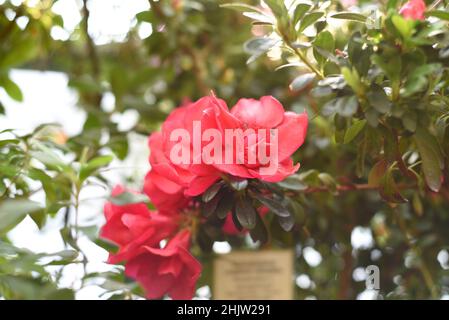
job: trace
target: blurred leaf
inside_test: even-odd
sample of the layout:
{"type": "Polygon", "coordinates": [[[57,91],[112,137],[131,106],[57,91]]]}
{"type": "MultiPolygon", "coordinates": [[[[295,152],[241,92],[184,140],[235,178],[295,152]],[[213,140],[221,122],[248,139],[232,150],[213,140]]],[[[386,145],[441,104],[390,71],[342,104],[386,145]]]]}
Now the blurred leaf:
{"type": "Polygon", "coordinates": [[[425,13],[426,17],[434,17],[438,18],[442,20],[449,21],[449,12],[441,10],[433,10],[429,11],[426,11],[425,13]]]}
{"type": "Polygon", "coordinates": [[[7,94],[13,99],[19,102],[23,102],[23,95],[21,90],[19,86],[13,81],[9,78],[5,76],[0,78],[0,86],[4,88],[7,94]]]}
{"type": "Polygon", "coordinates": [[[345,134],[344,139],[344,143],[347,144],[349,143],[362,131],[366,124],[366,120],[364,119],[362,120],[356,120],[348,129],[345,134]]]}
{"type": "Polygon", "coordinates": [[[311,7],[311,5],[307,3],[299,3],[296,7],[294,11],[293,18],[293,24],[295,27],[297,23],[302,19],[305,14],[311,7]]]}
{"type": "Polygon", "coordinates": [[[341,13],[337,13],[331,16],[331,18],[338,19],[348,20],[360,22],[365,23],[367,19],[367,17],[361,14],[356,13],[352,12],[339,12],[341,13]]]}
{"type": "Polygon", "coordinates": [[[317,36],[313,42],[314,49],[313,53],[315,58],[320,65],[324,64],[328,57],[322,54],[323,50],[329,53],[333,53],[335,46],[334,39],[332,35],[329,31],[321,31],[317,36]]]}
{"type": "Polygon", "coordinates": [[[307,189],[308,187],[305,183],[301,181],[297,175],[293,175],[286,178],[283,181],[276,183],[283,188],[290,190],[299,191],[303,191],[307,189]]]}
{"type": "Polygon", "coordinates": [[[8,199],[0,202],[0,235],[4,234],[20,222],[27,215],[42,209],[42,207],[39,203],[26,199],[8,199]]]}
{"type": "Polygon", "coordinates": [[[303,17],[300,23],[298,31],[299,33],[303,32],[306,28],[313,24],[318,20],[324,15],[324,12],[315,11],[307,14],[303,17]]]}
{"type": "Polygon", "coordinates": [[[113,157],[108,155],[104,155],[106,156],[98,156],[91,160],[86,164],[81,166],[79,177],[80,175],[80,181],[83,181],[90,176],[94,172],[99,168],[107,166],[113,159],[113,157]]]}
{"type": "Polygon", "coordinates": [[[256,213],[256,223],[254,228],[250,230],[250,234],[253,241],[259,241],[261,245],[262,245],[268,242],[269,237],[268,236],[268,231],[264,221],[260,216],[260,215],[256,213]]]}
{"type": "Polygon", "coordinates": [[[116,205],[121,206],[129,204],[141,203],[145,203],[149,202],[149,201],[148,197],[142,194],[140,194],[124,191],[126,192],[123,192],[118,195],[109,197],[109,201],[116,205]]]}
{"type": "Polygon", "coordinates": [[[422,128],[418,127],[415,133],[414,138],[422,160],[422,167],[427,185],[432,191],[437,192],[440,190],[442,182],[442,169],[444,168],[444,164],[439,145],[437,139],[429,133],[422,128]]]}
{"type": "Polygon", "coordinates": [[[304,89],[314,81],[316,77],[316,74],[312,73],[305,73],[307,74],[303,74],[295,78],[290,85],[290,89],[294,91],[299,91],[304,89]]]}
{"type": "Polygon", "coordinates": [[[274,199],[269,198],[257,193],[256,192],[255,196],[258,201],[263,205],[270,209],[275,215],[282,217],[286,217],[290,216],[290,212],[288,210],[281,202],[274,199]]]}
{"type": "Polygon", "coordinates": [[[256,222],[257,216],[258,215],[249,198],[244,198],[237,201],[235,210],[237,218],[242,227],[248,229],[252,229],[256,226],[256,222]]]}

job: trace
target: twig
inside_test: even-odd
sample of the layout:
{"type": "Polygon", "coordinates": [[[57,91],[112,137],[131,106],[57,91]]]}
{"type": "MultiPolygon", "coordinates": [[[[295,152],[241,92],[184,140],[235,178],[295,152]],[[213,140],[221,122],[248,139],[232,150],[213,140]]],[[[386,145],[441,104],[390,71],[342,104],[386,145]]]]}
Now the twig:
{"type": "Polygon", "coordinates": [[[17,19],[21,16],[23,11],[23,7],[21,5],[16,12],[14,17],[9,23],[0,33],[0,43],[2,43],[3,44],[7,37],[13,29],[16,23],[17,19]]]}
{"type": "Polygon", "coordinates": [[[100,64],[98,55],[95,46],[93,39],[91,37],[88,32],[89,26],[88,20],[89,20],[90,13],[87,7],[87,4],[88,0],[83,0],[83,6],[82,10],[83,12],[84,20],[82,24],[86,39],[86,41],[87,49],[91,64],[92,70],[93,75],[95,80],[99,80],[100,74],[100,64]]]}
{"type": "Polygon", "coordinates": [[[428,10],[432,10],[438,7],[443,1],[444,0],[439,0],[435,1],[432,5],[430,5],[428,10]]]}
{"type": "MultiPolygon", "coordinates": [[[[379,186],[372,185],[368,184],[351,184],[347,185],[337,185],[335,189],[335,190],[328,187],[322,186],[324,187],[310,187],[302,191],[296,192],[299,193],[304,193],[309,194],[311,193],[330,192],[336,191],[338,193],[342,192],[357,191],[361,191],[378,190],[379,186]]],[[[401,190],[414,189],[418,186],[415,184],[402,184],[404,185],[400,185],[396,186],[401,190]]]]}
{"type": "Polygon", "coordinates": [[[401,215],[395,209],[394,211],[395,215],[398,221],[398,225],[406,240],[406,243],[415,254],[420,257],[419,262],[418,268],[431,295],[434,300],[439,298],[437,287],[432,277],[432,275],[428,268],[426,264],[420,255],[420,251],[418,247],[411,241],[411,237],[406,224],[401,215]]]}

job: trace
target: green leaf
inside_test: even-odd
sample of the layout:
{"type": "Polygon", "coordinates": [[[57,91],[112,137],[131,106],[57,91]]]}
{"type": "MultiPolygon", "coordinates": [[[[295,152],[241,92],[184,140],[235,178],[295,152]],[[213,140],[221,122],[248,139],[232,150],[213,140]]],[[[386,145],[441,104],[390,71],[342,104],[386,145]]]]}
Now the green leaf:
{"type": "Polygon", "coordinates": [[[266,197],[260,194],[255,194],[256,199],[263,205],[269,208],[272,212],[278,216],[285,217],[289,217],[290,213],[286,207],[279,201],[266,197]]]}
{"type": "Polygon", "coordinates": [[[264,1],[269,7],[272,11],[276,17],[280,18],[284,17],[288,15],[288,13],[287,9],[283,0],[264,0],[264,1]]]}
{"type": "Polygon", "coordinates": [[[317,36],[313,42],[314,49],[313,52],[315,58],[320,65],[323,65],[329,57],[330,56],[328,55],[333,53],[335,48],[334,39],[332,35],[329,31],[321,31],[317,36]],[[328,53],[327,55],[323,55],[323,51],[328,53]]]}
{"type": "Polygon", "coordinates": [[[33,142],[33,147],[37,150],[32,150],[30,153],[33,157],[41,162],[47,166],[57,169],[59,171],[67,170],[72,169],[67,165],[66,165],[59,155],[50,148],[44,144],[40,142],[33,142]]]}
{"type": "Polygon", "coordinates": [[[228,214],[232,209],[234,205],[234,196],[232,192],[228,191],[224,192],[223,196],[219,202],[214,214],[216,216],[220,219],[225,219],[228,214]]]}
{"type": "Polygon", "coordinates": [[[371,106],[379,112],[383,114],[389,112],[391,109],[391,103],[388,97],[382,87],[376,85],[371,87],[373,88],[367,94],[367,99],[371,106]]]}
{"type": "Polygon", "coordinates": [[[361,14],[352,12],[341,12],[331,16],[331,18],[337,19],[341,19],[355,21],[365,23],[367,19],[367,17],[361,14]]]}
{"type": "Polygon", "coordinates": [[[268,240],[269,239],[268,235],[268,231],[264,221],[263,220],[258,213],[257,215],[256,213],[256,224],[254,228],[250,230],[250,235],[254,242],[259,241],[261,245],[265,244],[268,240]]]}
{"type": "Polygon", "coordinates": [[[248,180],[244,179],[243,180],[239,179],[234,179],[236,180],[232,180],[230,183],[231,186],[234,190],[239,191],[246,189],[248,185],[248,180]]]}
{"type": "Polygon", "coordinates": [[[277,217],[279,224],[284,231],[289,232],[290,232],[295,224],[295,219],[294,215],[291,214],[287,217],[283,217],[279,216],[277,217]]]}
{"type": "Polygon", "coordinates": [[[365,126],[367,121],[364,119],[362,120],[356,120],[348,129],[345,134],[344,139],[344,143],[347,144],[349,143],[362,131],[365,126]]]}
{"type": "Polygon", "coordinates": [[[399,188],[398,188],[393,176],[393,167],[391,166],[392,167],[388,168],[385,174],[381,179],[379,192],[383,199],[391,203],[404,203],[408,202],[401,194],[399,188]]]}
{"type": "Polygon", "coordinates": [[[19,102],[23,102],[23,95],[21,90],[19,86],[13,81],[10,78],[6,77],[2,77],[0,81],[0,86],[2,86],[5,90],[8,95],[13,99],[19,102]]]}
{"type": "Polygon", "coordinates": [[[417,113],[412,111],[408,111],[410,112],[406,112],[401,119],[404,126],[407,130],[414,133],[417,127],[418,119],[417,113]]]}
{"type": "Polygon", "coordinates": [[[289,177],[288,177],[282,181],[277,183],[277,184],[283,188],[290,190],[299,191],[303,191],[307,189],[309,187],[305,183],[301,181],[297,175],[293,175],[289,177]]]}
{"type": "Polygon", "coordinates": [[[343,67],[341,70],[343,76],[348,85],[358,94],[361,95],[363,94],[363,88],[360,77],[356,69],[353,68],[351,69],[347,67],[343,67]]]}
{"type": "Polygon", "coordinates": [[[300,32],[300,33],[306,29],[308,27],[313,24],[318,20],[324,15],[324,12],[315,11],[317,12],[312,12],[305,15],[301,21],[299,27],[298,32],[300,32]]]}
{"type": "Polygon", "coordinates": [[[301,3],[297,5],[294,11],[293,18],[293,25],[296,26],[296,25],[305,14],[311,7],[311,5],[306,3],[301,3]]]}
{"type": "Polygon", "coordinates": [[[253,12],[264,13],[262,10],[254,6],[243,3],[228,3],[224,4],[221,4],[220,7],[225,8],[231,9],[242,12],[253,11],[253,12]]]}
{"type": "Polygon", "coordinates": [[[0,235],[4,234],[20,222],[27,215],[42,209],[41,204],[27,199],[8,199],[0,202],[0,235]]]}
{"type": "Polygon", "coordinates": [[[113,157],[109,155],[104,155],[106,156],[100,156],[95,158],[91,160],[86,164],[81,167],[80,172],[80,178],[81,182],[83,181],[90,176],[94,172],[99,168],[107,166],[113,159],[113,157]]]}
{"type": "Polygon", "coordinates": [[[413,29],[414,21],[409,19],[406,19],[399,15],[394,15],[391,19],[392,23],[402,36],[406,40],[410,38],[413,32],[413,29]]]}
{"type": "Polygon", "coordinates": [[[239,222],[242,227],[248,229],[253,229],[256,225],[257,213],[251,202],[251,199],[247,198],[245,198],[238,201],[237,200],[236,209],[236,215],[239,222]]]}
{"type": "Polygon", "coordinates": [[[293,91],[299,91],[304,89],[313,82],[316,77],[316,74],[312,73],[305,73],[307,74],[303,74],[295,78],[290,85],[290,89],[293,91]]]}
{"type": "Polygon", "coordinates": [[[388,165],[387,161],[384,159],[382,159],[374,165],[370,171],[368,178],[368,185],[376,187],[380,186],[381,181],[387,171],[388,165]]]}
{"type": "Polygon", "coordinates": [[[142,194],[138,194],[126,191],[115,196],[109,197],[109,201],[116,205],[121,206],[129,204],[141,203],[145,203],[149,202],[149,200],[146,196],[142,194]]]}
{"type": "Polygon", "coordinates": [[[278,43],[278,40],[268,37],[259,37],[248,40],[244,45],[244,50],[252,55],[251,56],[248,60],[247,63],[248,64],[254,61],[260,56],[269,50],[278,43]]]}
{"type": "Polygon", "coordinates": [[[216,183],[210,187],[203,193],[202,197],[202,201],[205,203],[209,202],[210,201],[218,194],[221,189],[223,185],[224,184],[220,181],[219,183],[216,183]]]}
{"type": "Polygon", "coordinates": [[[441,153],[440,147],[436,138],[423,128],[418,127],[414,136],[414,139],[421,157],[422,161],[422,169],[424,173],[425,180],[428,186],[432,191],[437,192],[440,190],[442,183],[442,170],[444,167],[444,162],[441,153]]]}
{"type": "Polygon", "coordinates": [[[318,176],[319,180],[327,187],[333,192],[336,192],[337,188],[337,184],[335,180],[330,174],[326,173],[319,173],[318,176]]]}
{"type": "Polygon", "coordinates": [[[150,11],[146,11],[140,12],[136,14],[136,18],[139,22],[143,22],[152,23],[154,22],[154,16],[153,11],[149,10],[150,11]]]}
{"type": "Polygon", "coordinates": [[[441,10],[430,10],[432,11],[427,11],[425,14],[426,17],[435,17],[440,19],[443,20],[449,21],[449,12],[441,10]]]}
{"type": "Polygon", "coordinates": [[[344,96],[346,97],[339,98],[336,105],[336,109],[337,113],[344,117],[351,117],[357,112],[358,104],[357,97],[355,96],[344,96]]]}

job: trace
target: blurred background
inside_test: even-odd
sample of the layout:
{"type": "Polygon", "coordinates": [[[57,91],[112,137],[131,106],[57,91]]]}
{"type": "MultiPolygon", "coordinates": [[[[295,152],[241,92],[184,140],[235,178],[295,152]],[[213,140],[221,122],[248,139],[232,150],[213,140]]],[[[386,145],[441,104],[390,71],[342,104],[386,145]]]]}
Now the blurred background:
{"type": "MultiPolygon", "coordinates": [[[[106,299],[140,298],[142,293],[136,284],[123,277],[120,267],[106,264],[108,244],[98,239],[98,230],[104,221],[102,207],[114,185],[120,183],[139,190],[148,168],[147,138],[177,105],[214,92],[231,106],[241,97],[275,96],[286,108],[299,112],[306,110],[313,115],[313,98],[306,92],[291,92],[289,85],[299,72],[294,68],[276,69],[286,57],[278,47],[250,64],[243,44],[252,37],[264,34],[264,26],[254,25],[238,12],[218,7],[227,1],[203,0],[0,0],[0,173],[1,177],[0,230],[0,298],[35,299],[61,298],[106,299]],[[87,178],[76,180],[73,176],[96,158],[103,159],[106,166],[86,171],[87,178]],[[10,202],[21,197],[32,201],[10,202]]],[[[407,194],[413,201],[393,207],[384,204],[377,191],[341,194],[321,193],[305,196],[296,231],[288,234],[273,229],[273,247],[294,248],[296,254],[295,297],[301,299],[449,298],[449,232],[449,204],[446,198],[437,195],[420,197],[411,193],[407,194]],[[379,266],[381,274],[381,291],[365,289],[365,267],[373,264],[379,266]],[[399,212],[412,228],[411,232],[419,240],[410,242],[391,211],[399,212]]],[[[296,156],[304,171],[315,169],[340,177],[355,178],[357,147],[337,145],[333,138],[333,124],[321,116],[312,116],[308,141],[296,156]]],[[[201,258],[205,269],[197,294],[197,298],[211,298],[210,255],[201,258]]],[[[215,253],[227,253],[233,248],[251,248],[255,245],[248,239],[238,242],[231,239],[214,243],[215,253]]],[[[332,1],[333,6],[355,9],[377,5],[369,1],[347,2],[332,1]]],[[[333,28],[346,28],[337,20],[333,28]]]]}

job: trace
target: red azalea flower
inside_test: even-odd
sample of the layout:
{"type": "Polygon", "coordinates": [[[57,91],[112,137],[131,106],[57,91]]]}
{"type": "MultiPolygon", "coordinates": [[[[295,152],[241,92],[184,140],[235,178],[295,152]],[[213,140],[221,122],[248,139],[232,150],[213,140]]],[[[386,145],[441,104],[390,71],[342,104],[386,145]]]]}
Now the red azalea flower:
{"type": "Polygon", "coordinates": [[[403,5],[399,12],[402,16],[409,19],[418,20],[425,20],[425,16],[424,14],[426,9],[426,5],[424,1],[422,0],[411,0],[409,1],[403,5]]]}
{"type": "Polygon", "coordinates": [[[189,252],[191,234],[189,230],[184,230],[171,239],[165,248],[161,249],[148,246],[143,247],[140,254],[126,263],[125,268],[125,274],[139,282],[145,290],[147,299],[155,299],[160,298],[167,294],[174,299],[193,299],[196,283],[201,273],[201,265],[189,252]]]}
{"type": "Polygon", "coordinates": [[[243,159],[243,163],[213,165],[221,171],[236,176],[246,178],[254,178],[270,182],[279,182],[295,172],[299,169],[299,164],[294,165],[291,156],[303,143],[305,139],[308,125],[308,118],[306,113],[298,114],[291,112],[286,112],[280,102],[271,96],[263,96],[260,100],[250,99],[240,99],[230,112],[231,116],[225,117],[226,123],[223,125],[229,128],[252,129],[256,130],[261,129],[266,129],[266,136],[254,135],[249,135],[245,140],[243,154],[238,154],[237,149],[233,149],[235,158],[243,159]],[[247,159],[251,153],[256,153],[256,148],[268,148],[273,143],[277,143],[277,152],[276,163],[272,164],[261,164],[259,158],[255,164],[248,163],[247,159]],[[264,173],[261,169],[265,169],[270,165],[274,166],[274,171],[270,173],[264,173]],[[272,134],[276,129],[278,136],[277,141],[272,141],[272,134]]]}
{"type": "Polygon", "coordinates": [[[269,95],[258,100],[252,99],[242,99],[229,111],[224,101],[213,97],[205,97],[195,102],[187,104],[174,110],[163,124],[161,132],[152,134],[149,140],[151,154],[150,158],[151,170],[145,180],[144,192],[148,195],[158,208],[180,208],[189,202],[186,198],[200,195],[219,179],[222,173],[244,178],[254,178],[277,183],[298,170],[300,164],[294,165],[291,156],[304,142],[308,122],[307,113],[299,114],[291,112],[285,112],[281,104],[274,98],[269,95]],[[267,148],[276,143],[277,149],[277,157],[271,165],[274,169],[271,173],[264,172],[270,165],[258,161],[254,163],[247,161],[250,155],[255,155],[259,148],[267,148]],[[203,149],[210,144],[222,149],[222,154],[230,153],[233,159],[233,163],[203,163],[203,149]],[[238,148],[233,143],[232,150],[225,140],[227,130],[239,130],[245,133],[247,129],[253,129],[255,133],[259,129],[265,129],[264,135],[253,133],[245,136],[244,145],[238,148]],[[179,153],[186,152],[190,157],[187,163],[175,162],[171,159],[173,150],[179,153]],[[222,140],[203,141],[203,135],[208,129],[212,129],[219,133],[222,140]],[[187,133],[190,139],[177,141],[172,140],[172,135],[177,129],[187,133]],[[273,140],[272,135],[275,129],[278,134],[278,141],[273,140]]]}
{"type": "MultiPolygon", "coordinates": [[[[132,216],[141,218],[143,220],[150,219],[151,212],[149,210],[146,204],[142,203],[129,204],[121,206],[113,204],[112,202],[107,202],[104,206],[104,213],[106,221],[100,232],[100,237],[110,240],[118,245],[124,245],[130,242],[133,238],[132,233],[127,225],[125,216],[132,216]]],[[[124,187],[117,185],[112,191],[112,196],[117,196],[126,191],[124,187]]]]}
{"type": "MultiPolygon", "coordinates": [[[[106,217],[106,222],[99,233],[102,238],[110,240],[119,246],[119,251],[115,254],[110,254],[109,263],[116,263],[127,259],[139,253],[140,246],[145,245],[153,246],[159,244],[161,240],[165,239],[175,233],[179,224],[177,215],[162,215],[156,212],[150,211],[144,203],[131,204],[120,206],[107,201],[104,208],[104,212],[106,217]]],[[[111,195],[116,196],[126,191],[122,186],[116,186],[111,195]]]]}

